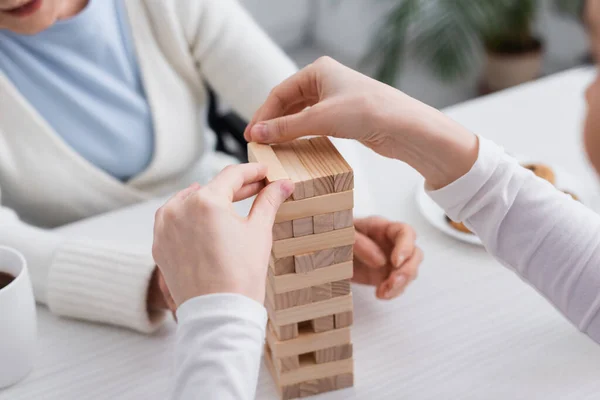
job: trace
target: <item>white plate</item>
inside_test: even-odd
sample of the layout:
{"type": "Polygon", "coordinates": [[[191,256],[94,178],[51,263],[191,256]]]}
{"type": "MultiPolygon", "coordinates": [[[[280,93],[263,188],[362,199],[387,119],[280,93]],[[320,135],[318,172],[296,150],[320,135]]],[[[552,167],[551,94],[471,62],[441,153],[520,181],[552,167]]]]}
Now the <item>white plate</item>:
{"type": "MultiPolygon", "coordinates": [[[[426,194],[423,181],[416,187],[416,202],[421,213],[430,224],[444,233],[461,241],[476,245],[483,246],[481,240],[475,235],[461,232],[451,227],[447,221],[445,211],[440,207],[426,194]]],[[[588,204],[588,195],[584,185],[573,176],[560,167],[555,166],[551,166],[555,174],[556,180],[556,187],[570,192],[578,196],[580,201],[584,204],[588,204]]],[[[529,164],[534,163],[526,159],[519,162],[522,164],[529,164]]]]}

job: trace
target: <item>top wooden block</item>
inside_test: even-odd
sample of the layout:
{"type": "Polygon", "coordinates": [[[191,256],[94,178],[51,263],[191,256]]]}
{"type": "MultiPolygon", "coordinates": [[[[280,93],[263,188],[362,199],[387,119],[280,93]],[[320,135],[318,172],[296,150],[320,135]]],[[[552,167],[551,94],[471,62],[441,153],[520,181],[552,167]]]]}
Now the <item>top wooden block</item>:
{"type": "Polygon", "coordinates": [[[259,162],[267,165],[269,169],[267,177],[268,182],[280,179],[291,179],[295,185],[295,190],[292,196],[292,200],[297,200],[339,192],[352,190],[354,186],[352,169],[327,137],[318,137],[309,139],[302,139],[287,143],[269,146],[252,143],[248,144],[249,160],[255,162],[259,162]]]}

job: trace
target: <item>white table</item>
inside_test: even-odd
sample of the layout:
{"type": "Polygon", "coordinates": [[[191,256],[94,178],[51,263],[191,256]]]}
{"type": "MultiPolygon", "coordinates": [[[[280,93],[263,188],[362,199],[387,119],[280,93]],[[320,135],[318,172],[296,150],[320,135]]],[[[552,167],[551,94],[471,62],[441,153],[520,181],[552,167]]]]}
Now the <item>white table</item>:
{"type": "MultiPolygon", "coordinates": [[[[418,279],[401,299],[391,302],[375,301],[372,288],[354,286],[356,314],[353,336],[355,347],[356,384],[354,388],[322,395],[320,399],[597,399],[600,392],[600,347],[578,332],[543,299],[479,248],[452,240],[429,226],[416,210],[413,193],[420,176],[401,163],[381,158],[361,149],[360,156],[370,178],[377,212],[388,217],[407,221],[415,227],[426,256],[418,279]]],[[[169,382],[170,350],[173,343],[174,323],[169,323],[154,336],[146,337],[121,329],[56,318],[43,308],[39,308],[39,355],[35,371],[23,382],[0,393],[0,399],[164,399],[169,382]]],[[[596,188],[596,178],[586,162],[580,144],[581,121],[584,114],[583,91],[593,76],[593,70],[577,69],[530,84],[447,109],[448,114],[473,130],[498,142],[511,151],[549,162],[556,162],[596,188]]],[[[145,249],[149,246],[153,210],[159,203],[155,202],[136,209],[136,213],[113,213],[113,223],[91,225],[90,236],[102,236],[99,232],[114,232],[111,239],[145,249]],[[136,238],[114,227],[132,223],[143,234],[136,238]]],[[[257,394],[257,399],[276,399],[275,390],[267,373],[263,367],[257,394]]]]}

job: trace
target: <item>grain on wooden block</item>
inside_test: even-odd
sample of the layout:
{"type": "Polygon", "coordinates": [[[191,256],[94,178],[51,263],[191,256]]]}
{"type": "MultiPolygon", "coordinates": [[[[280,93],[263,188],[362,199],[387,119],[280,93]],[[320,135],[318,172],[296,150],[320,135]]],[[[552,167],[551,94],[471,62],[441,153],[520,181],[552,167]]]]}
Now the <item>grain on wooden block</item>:
{"type": "Polygon", "coordinates": [[[353,245],[348,245],[346,246],[341,246],[334,249],[334,264],[337,264],[353,260],[353,245]]]}
{"type": "Polygon", "coordinates": [[[282,357],[308,353],[327,348],[345,344],[351,342],[351,328],[349,327],[316,333],[312,332],[312,328],[308,320],[298,324],[298,336],[288,340],[278,340],[270,322],[266,334],[267,342],[271,350],[276,357],[282,357]]]}
{"type": "Polygon", "coordinates": [[[280,207],[276,215],[275,220],[276,223],[307,217],[311,217],[315,215],[330,213],[352,209],[354,205],[354,200],[353,191],[349,191],[291,201],[285,201],[280,207]]]}
{"type": "Polygon", "coordinates": [[[281,293],[289,291],[322,284],[351,278],[353,275],[353,263],[349,261],[344,263],[331,265],[331,266],[315,269],[307,273],[297,273],[278,276],[269,276],[273,283],[272,283],[275,293],[281,293]]]}
{"type": "Polygon", "coordinates": [[[282,341],[287,340],[293,339],[298,337],[298,324],[296,323],[280,326],[276,325],[269,321],[271,328],[278,340],[282,341]]]}
{"type": "Polygon", "coordinates": [[[274,151],[290,180],[294,183],[295,187],[294,191],[292,195],[293,200],[300,200],[313,197],[315,196],[314,183],[312,176],[308,170],[305,167],[295,152],[291,143],[284,143],[272,146],[274,151]]]}
{"type": "Polygon", "coordinates": [[[293,256],[289,256],[277,259],[272,255],[270,261],[270,269],[273,273],[273,275],[278,276],[288,274],[295,273],[295,262],[293,256]]]}
{"type": "Polygon", "coordinates": [[[354,386],[354,374],[352,373],[347,373],[345,374],[341,374],[336,376],[336,389],[343,389],[348,388],[354,386]]]}
{"type": "Polygon", "coordinates": [[[339,192],[353,189],[354,185],[354,177],[352,169],[336,148],[329,138],[323,137],[309,139],[311,144],[327,165],[330,172],[334,179],[334,191],[339,192]]]}
{"type": "Polygon", "coordinates": [[[296,219],[292,221],[293,231],[293,235],[295,238],[310,235],[314,233],[313,217],[305,217],[307,218],[296,219]]]}
{"type": "Polygon", "coordinates": [[[281,240],[273,242],[273,254],[278,258],[299,254],[303,254],[326,249],[349,245],[354,243],[355,232],[353,227],[334,231],[281,240]]]}
{"type": "Polygon", "coordinates": [[[313,218],[314,229],[314,233],[319,233],[328,232],[334,230],[334,213],[327,213],[325,214],[315,215],[313,218]]]}
{"type": "Polygon", "coordinates": [[[279,294],[272,293],[272,288],[271,290],[270,284],[267,289],[267,295],[273,297],[271,300],[275,310],[280,310],[303,305],[308,304],[312,302],[312,288],[305,288],[283,293],[279,294]]]}
{"type": "Polygon", "coordinates": [[[292,221],[284,221],[286,222],[275,223],[273,227],[273,240],[278,240],[292,238],[293,236],[293,225],[292,221]]]}
{"type": "Polygon", "coordinates": [[[352,210],[345,210],[341,211],[333,212],[334,216],[334,229],[339,230],[337,229],[342,229],[347,228],[353,226],[353,214],[352,210]]]}
{"type": "Polygon", "coordinates": [[[248,157],[250,162],[257,162],[266,165],[268,169],[267,172],[266,179],[268,183],[284,179],[289,179],[289,177],[283,166],[270,145],[267,145],[255,143],[248,143],[248,157]]]}
{"type": "Polygon", "coordinates": [[[351,326],[353,323],[353,311],[349,311],[341,313],[335,314],[335,327],[336,329],[345,328],[351,326]]]}
{"type": "Polygon", "coordinates": [[[333,265],[335,260],[335,249],[327,249],[321,250],[312,253],[313,260],[313,264],[315,269],[327,267],[333,265]]]}
{"type": "Polygon", "coordinates": [[[332,287],[332,296],[335,297],[348,295],[351,291],[351,286],[350,279],[346,279],[344,280],[336,281],[331,283],[332,287]]]}
{"type": "Polygon", "coordinates": [[[326,283],[324,284],[311,287],[312,295],[311,293],[312,302],[317,302],[329,299],[333,298],[332,297],[332,288],[331,283],[326,283]]]}
{"type": "Polygon", "coordinates": [[[312,177],[314,186],[315,196],[319,196],[336,192],[335,191],[334,184],[334,177],[327,164],[327,161],[310,142],[312,140],[310,139],[292,141],[291,143],[298,157],[312,177]]]}
{"type": "Polygon", "coordinates": [[[299,397],[306,397],[328,392],[336,389],[337,382],[335,377],[326,377],[307,381],[298,384],[299,392],[299,397]]]}
{"type": "Polygon", "coordinates": [[[330,315],[328,316],[312,319],[311,322],[312,329],[315,333],[322,332],[335,329],[334,315],[330,315]]]}
{"type": "Polygon", "coordinates": [[[304,254],[293,256],[295,267],[295,272],[298,274],[305,274],[315,269],[314,262],[313,253],[308,253],[304,254]]]}
{"type": "Polygon", "coordinates": [[[282,373],[294,370],[300,367],[298,354],[295,356],[289,356],[285,357],[275,358],[275,365],[278,371],[282,373]]]}

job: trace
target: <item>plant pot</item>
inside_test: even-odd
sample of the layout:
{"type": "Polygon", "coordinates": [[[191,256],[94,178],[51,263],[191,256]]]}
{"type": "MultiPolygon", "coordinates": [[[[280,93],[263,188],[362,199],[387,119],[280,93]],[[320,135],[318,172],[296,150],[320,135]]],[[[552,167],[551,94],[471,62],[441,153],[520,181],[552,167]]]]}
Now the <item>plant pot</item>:
{"type": "Polygon", "coordinates": [[[496,51],[490,49],[486,49],[486,60],[483,75],[482,83],[484,92],[491,92],[504,89],[524,83],[536,79],[541,75],[543,48],[541,41],[534,39],[528,49],[496,51]]]}

